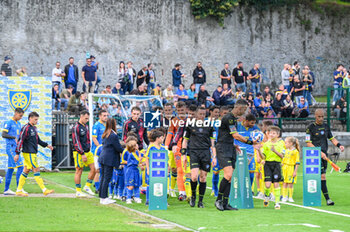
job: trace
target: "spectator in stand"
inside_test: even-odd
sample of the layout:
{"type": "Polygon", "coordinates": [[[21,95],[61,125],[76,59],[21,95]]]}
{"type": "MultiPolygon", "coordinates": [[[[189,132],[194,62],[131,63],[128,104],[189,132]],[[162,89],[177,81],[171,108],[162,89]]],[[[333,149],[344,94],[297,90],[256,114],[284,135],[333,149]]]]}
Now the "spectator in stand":
{"type": "Polygon", "coordinates": [[[294,73],[294,77],[296,75],[300,76],[300,66],[298,62],[299,61],[295,61],[293,64],[293,67],[292,68],[294,73]]]}
{"type": "Polygon", "coordinates": [[[267,116],[267,111],[266,112],[265,109],[267,110],[266,106],[266,103],[263,101],[262,101],[259,107],[256,107],[259,117],[263,118],[263,116],[264,118],[266,114],[267,116]]]}
{"type": "Polygon", "coordinates": [[[259,69],[260,65],[259,64],[255,64],[253,69],[250,70],[249,74],[248,79],[251,80],[251,87],[253,90],[255,96],[258,93],[260,93],[260,87],[262,79],[261,76],[261,71],[259,69]]]}
{"type": "Polygon", "coordinates": [[[163,90],[163,95],[166,101],[166,103],[173,102],[174,100],[173,86],[170,83],[164,91],[163,90]]]}
{"type": "Polygon", "coordinates": [[[111,85],[107,85],[105,89],[106,93],[108,94],[112,94],[112,92],[111,85]]]}
{"type": "Polygon", "coordinates": [[[273,102],[273,100],[272,96],[268,94],[264,100],[266,103],[270,103],[271,106],[273,102]]]}
{"type": "Polygon", "coordinates": [[[282,84],[283,84],[285,89],[288,91],[288,94],[291,90],[290,83],[290,79],[289,64],[284,64],[284,67],[281,73],[282,80],[282,84]]]}
{"type": "Polygon", "coordinates": [[[235,101],[232,97],[233,97],[232,88],[231,90],[228,86],[228,84],[224,84],[223,86],[223,90],[221,96],[221,103],[224,105],[232,105],[236,102],[235,101]]]}
{"type": "Polygon", "coordinates": [[[208,92],[205,88],[205,85],[201,85],[200,88],[200,90],[198,94],[198,101],[199,105],[204,105],[204,107],[208,108],[213,105],[214,105],[213,100],[214,102],[214,99],[210,97],[209,93],[208,92]]]}
{"type": "Polygon", "coordinates": [[[133,90],[136,77],[136,71],[133,67],[133,63],[130,61],[128,61],[127,64],[127,73],[129,80],[127,87],[124,89],[129,93],[133,90]]]}
{"type": "Polygon", "coordinates": [[[269,95],[273,96],[273,94],[270,90],[270,88],[271,87],[267,86],[264,88],[263,95],[262,93],[263,98],[266,98],[267,95],[269,95]]]}
{"type": "Polygon", "coordinates": [[[181,84],[180,83],[179,88],[176,93],[177,94],[175,94],[179,102],[180,101],[184,101],[184,102],[188,99],[188,95],[186,89],[185,91],[184,86],[185,85],[181,84]]]}
{"type": "Polygon", "coordinates": [[[145,83],[145,80],[148,73],[147,68],[146,66],[143,66],[141,70],[138,72],[137,77],[136,86],[137,88],[141,85],[145,83]]]}
{"type": "Polygon", "coordinates": [[[112,92],[113,94],[124,95],[124,93],[122,89],[121,88],[121,83],[119,82],[117,82],[115,86],[112,90],[112,92]]]}
{"type": "Polygon", "coordinates": [[[331,104],[335,105],[335,104],[342,96],[343,92],[341,88],[342,88],[342,84],[344,75],[343,71],[344,67],[342,64],[338,64],[337,66],[337,70],[335,71],[334,71],[333,75],[334,79],[333,86],[335,89],[334,88],[333,103],[331,104]]]}
{"type": "Polygon", "coordinates": [[[181,70],[181,65],[179,64],[175,64],[175,68],[172,70],[172,74],[173,82],[174,91],[177,92],[178,89],[180,84],[182,83],[181,78],[184,78],[185,76],[185,74],[182,74],[180,70],[181,70]]]}
{"type": "Polygon", "coordinates": [[[87,98],[87,94],[86,93],[82,93],[80,97],[80,101],[83,107],[83,110],[87,110],[88,112],[89,108],[88,102],[87,98]]]}
{"type": "Polygon", "coordinates": [[[273,102],[272,107],[277,117],[281,117],[284,109],[284,106],[282,96],[280,93],[277,93],[276,97],[273,102]]]}
{"type": "Polygon", "coordinates": [[[12,69],[9,64],[10,64],[11,60],[10,56],[5,56],[4,58],[4,62],[1,67],[1,75],[4,76],[12,76],[12,69]]]}
{"type": "Polygon", "coordinates": [[[234,83],[236,90],[239,88],[241,88],[244,94],[245,92],[246,94],[246,78],[244,74],[243,65],[243,64],[240,60],[237,64],[237,67],[233,69],[232,73],[234,81],[234,83]]]}
{"type": "Polygon", "coordinates": [[[253,116],[258,116],[254,103],[254,95],[252,94],[248,94],[247,99],[249,109],[251,114],[255,115],[253,116]]]}
{"type": "Polygon", "coordinates": [[[56,62],[56,66],[52,71],[52,82],[53,86],[58,84],[59,92],[61,92],[62,86],[62,77],[64,78],[66,74],[63,71],[60,67],[60,65],[61,65],[59,61],[56,62]]]}
{"type": "Polygon", "coordinates": [[[67,89],[63,89],[60,94],[61,105],[62,104],[64,104],[64,110],[67,110],[68,104],[70,97],[74,94],[72,93],[74,89],[75,88],[71,85],[69,85],[67,89]]]}
{"type": "Polygon", "coordinates": [[[197,95],[198,93],[200,88],[200,84],[201,85],[206,83],[206,75],[205,71],[202,67],[202,63],[201,62],[197,62],[197,67],[194,69],[193,74],[193,82],[195,85],[195,91],[197,95]]]}
{"type": "Polygon", "coordinates": [[[234,104],[238,99],[242,99],[244,94],[245,97],[245,94],[242,90],[241,88],[237,88],[237,90],[235,94],[234,95],[234,104]]]}
{"type": "Polygon", "coordinates": [[[152,91],[152,95],[161,97],[162,99],[162,93],[161,86],[162,85],[158,84],[156,86],[152,91]]]}
{"type": "Polygon", "coordinates": [[[346,111],[346,102],[344,96],[343,96],[336,102],[335,106],[334,111],[336,114],[336,118],[340,118],[342,114],[345,118],[346,116],[346,114],[344,114],[346,111]]]}
{"type": "MultiPolygon", "coordinates": [[[[91,65],[95,67],[96,69],[96,74],[97,72],[97,71],[99,67],[98,64],[99,66],[99,61],[98,63],[95,59],[97,58],[95,56],[91,55],[90,57],[91,61],[91,65]]],[[[97,79],[94,91],[94,93],[98,93],[99,83],[101,82],[101,78],[98,75],[97,73],[97,79]]]]}
{"type": "Polygon", "coordinates": [[[77,115],[79,115],[79,112],[84,110],[84,108],[80,100],[81,94],[78,90],[75,94],[70,97],[68,104],[68,112],[77,115]]]}
{"type": "Polygon", "coordinates": [[[108,106],[108,112],[111,117],[113,117],[117,115],[118,109],[118,105],[117,103],[113,103],[113,104],[108,106]]]}
{"type": "Polygon", "coordinates": [[[291,96],[289,95],[288,94],[286,98],[283,102],[283,106],[282,117],[288,118],[290,117],[294,117],[294,107],[295,109],[294,103],[291,99],[291,96]]]}
{"type": "Polygon", "coordinates": [[[342,85],[343,89],[348,89],[350,86],[350,81],[349,72],[346,72],[348,71],[344,68],[343,70],[345,74],[344,78],[343,79],[342,85]]]}
{"type": "Polygon", "coordinates": [[[151,95],[152,91],[156,86],[156,82],[155,73],[153,69],[153,65],[154,64],[150,63],[146,66],[148,67],[146,79],[147,89],[147,94],[150,95],[151,95]]]}
{"type": "Polygon", "coordinates": [[[187,90],[188,97],[188,101],[187,101],[190,106],[192,104],[197,105],[197,99],[196,101],[198,94],[198,92],[196,92],[196,84],[192,83],[189,89],[190,90],[187,90]]]}
{"type": "Polygon", "coordinates": [[[309,115],[309,106],[307,102],[306,102],[304,97],[301,97],[300,100],[300,102],[297,106],[299,110],[299,118],[307,118],[309,115]]]}
{"type": "Polygon", "coordinates": [[[302,78],[304,86],[305,86],[305,90],[303,91],[303,95],[310,107],[312,104],[311,94],[312,88],[312,77],[309,73],[309,70],[304,68],[302,71],[302,78]]]}
{"type": "Polygon", "coordinates": [[[232,78],[231,71],[229,69],[229,63],[225,63],[224,65],[224,69],[221,72],[220,76],[221,80],[221,84],[222,86],[227,83],[229,88],[231,89],[231,82],[232,84],[231,80],[232,78]]]}
{"type": "Polygon", "coordinates": [[[311,94],[311,98],[315,103],[315,100],[312,95],[312,93],[315,83],[316,79],[315,81],[315,74],[310,70],[309,66],[304,66],[304,69],[309,71],[309,75],[310,74],[312,78],[312,82],[310,86],[309,85],[310,96],[311,94]]]}
{"type": "Polygon", "coordinates": [[[141,85],[139,85],[137,89],[132,90],[130,93],[130,95],[147,95],[147,93],[145,89],[145,85],[143,84],[141,85]]]}
{"type": "Polygon", "coordinates": [[[263,97],[261,93],[257,93],[255,98],[254,99],[254,105],[258,110],[259,106],[260,108],[263,101],[263,97]]]}
{"type": "Polygon", "coordinates": [[[287,88],[286,90],[283,84],[281,84],[275,94],[275,98],[277,95],[277,94],[281,94],[281,96],[282,102],[288,95],[288,93],[287,88]]]}
{"type": "Polygon", "coordinates": [[[77,88],[79,77],[78,68],[74,63],[74,59],[75,58],[71,57],[69,59],[69,64],[66,65],[64,70],[65,74],[64,80],[65,84],[65,86],[67,89],[69,85],[72,85],[74,89],[73,90],[73,94],[75,94],[77,90],[77,88]]]}
{"type": "Polygon", "coordinates": [[[277,124],[277,120],[275,119],[274,112],[272,109],[268,108],[267,107],[266,114],[264,116],[264,121],[266,120],[270,121],[275,125],[277,124]]]}
{"type": "Polygon", "coordinates": [[[91,65],[91,59],[87,57],[86,62],[87,63],[82,69],[82,78],[84,82],[85,88],[85,92],[90,93],[94,93],[97,80],[97,76],[96,67],[91,65]]]}
{"type": "Polygon", "coordinates": [[[20,67],[22,68],[16,70],[16,74],[21,77],[26,76],[28,76],[26,67],[22,66],[24,67],[20,67]]]}
{"type": "MultiPolygon", "coordinates": [[[[100,97],[98,100],[98,104],[99,108],[103,108],[102,107],[103,104],[110,105],[111,103],[110,98],[104,97],[100,97]]],[[[107,94],[107,93],[104,89],[103,91],[102,89],[101,94],[107,94]]]]}
{"type": "Polygon", "coordinates": [[[59,87],[57,84],[53,86],[52,91],[52,110],[55,110],[56,108],[55,106],[57,102],[57,110],[60,110],[61,100],[60,101],[59,91],[59,87]]]}
{"type": "Polygon", "coordinates": [[[297,107],[299,105],[300,101],[300,100],[303,96],[303,92],[305,88],[305,87],[301,81],[300,80],[298,75],[295,75],[294,78],[294,83],[293,87],[291,91],[294,95],[297,107]]]}
{"type": "Polygon", "coordinates": [[[217,89],[213,92],[212,97],[214,100],[214,104],[218,106],[223,105],[224,105],[221,100],[221,95],[222,97],[223,90],[221,85],[218,85],[217,89]]]}
{"type": "Polygon", "coordinates": [[[119,66],[117,72],[117,83],[118,81],[121,85],[121,88],[123,89],[123,93],[125,88],[126,88],[127,82],[129,79],[128,75],[127,77],[127,72],[125,68],[125,64],[124,61],[120,61],[119,66]]]}

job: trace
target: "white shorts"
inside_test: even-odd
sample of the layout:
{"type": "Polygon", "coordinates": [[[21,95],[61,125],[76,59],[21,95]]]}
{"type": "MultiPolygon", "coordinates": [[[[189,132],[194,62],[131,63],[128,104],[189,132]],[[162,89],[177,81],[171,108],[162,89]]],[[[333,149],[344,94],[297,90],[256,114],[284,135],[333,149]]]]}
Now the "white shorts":
{"type": "Polygon", "coordinates": [[[97,170],[101,168],[100,166],[100,162],[99,164],[98,159],[99,157],[95,155],[94,157],[94,161],[95,169],[97,170]]]}

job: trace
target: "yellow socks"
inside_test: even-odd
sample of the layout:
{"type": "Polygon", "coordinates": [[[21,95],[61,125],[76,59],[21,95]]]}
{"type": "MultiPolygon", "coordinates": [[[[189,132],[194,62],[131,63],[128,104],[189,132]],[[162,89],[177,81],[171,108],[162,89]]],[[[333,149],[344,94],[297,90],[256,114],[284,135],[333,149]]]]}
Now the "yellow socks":
{"type": "Polygon", "coordinates": [[[193,196],[192,195],[191,184],[191,180],[190,178],[186,178],[185,181],[184,185],[185,185],[186,196],[189,197],[193,196]]]}
{"type": "Polygon", "coordinates": [[[40,188],[44,191],[45,187],[43,180],[40,175],[40,172],[36,172],[38,173],[34,173],[34,177],[36,181],[40,188]]]}
{"type": "Polygon", "coordinates": [[[27,178],[28,174],[27,174],[23,172],[22,173],[20,177],[19,182],[17,189],[17,193],[18,192],[22,191],[24,185],[27,178]]]}
{"type": "Polygon", "coordinates": [[[293,186],[291,189],[290,187],[288,188],[289,196],[291,199],[293,196],[293,189],[294,191],[293,186]]]}
{"type": "Polygon", "coordinates": [[[280,202],[280,190],[281,192],[280,187],[276,187],[278,188],[275,188],[275,202],[278,203],[280,202]]]}
{"type": "Polygon", "coordinates": [[[175,188],[177,181],[177,173],[172,172],[171,175],[171,182],[170,189],[173,189],[171,190],[175,189],[175,188]]]}
{"type": "Polygon", "coordinates": [[[87,179],[86,186],[90,188],[92,184],[93,180],[87,179]]]}

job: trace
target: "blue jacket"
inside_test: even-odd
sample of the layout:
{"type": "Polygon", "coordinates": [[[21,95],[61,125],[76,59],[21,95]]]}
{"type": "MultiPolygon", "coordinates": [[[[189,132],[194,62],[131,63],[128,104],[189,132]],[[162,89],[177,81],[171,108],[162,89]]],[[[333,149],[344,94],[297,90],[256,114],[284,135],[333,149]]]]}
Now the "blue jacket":
{"type": "Polygon", "coordinates": [[[172,71],[173,81],[173,86],[175,87],[179,87],[179,86],[181,83],[181,78],[182,72],[181,74],[180,70],[176,70],[175,67],[172,71]]]}
{"type": "Polygon", "coordinates": [[[115,94],[124,95],[124,93],[122,89],[117,90],[115,86],[112,90],[112,93],[115,94]]]}
{"type": "Polygon", "coordinates": [[[222,93],[222,91],[220,92],[216,89],[213,93],[212,97],[214,100],[214,104],[217,105],[221,105],[221,99],[220,97],[222,93]]]}
{"type": "Polygon", "coordinates": [[[113,167],[118,168],[120,164],[120,155],[123,151],[123,149],[121,145],[120,146],[119,138],[116,133],[113,130],[107,139],[106,137],[103,141],[102,151],[98,160],[98,162],[104,165],[113,167]]]}

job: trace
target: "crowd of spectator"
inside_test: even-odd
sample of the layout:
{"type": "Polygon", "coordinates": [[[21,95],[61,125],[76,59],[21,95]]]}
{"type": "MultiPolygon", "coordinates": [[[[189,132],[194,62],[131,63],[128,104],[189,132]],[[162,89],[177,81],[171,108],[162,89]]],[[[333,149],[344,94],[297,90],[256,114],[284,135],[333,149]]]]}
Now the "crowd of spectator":
{"type": "MultiPolygon", "coordinates": [[[[308,66],[301,67],[297,61],[292,64],[284,64],[281,74],[281,85],[273,92],[267,84],[262,91],[262,75],[259,64],[254,64],[253,68],[248,72],[244,69],[243,62],[238,62],[231,72],[229,63],[225,63],[218,79],[222,83],[210,94],[206,88],[207,76],[201,62],[198,62],[192,73],[193,81],[190,86],[185,86],[183,80],[187,76],[181,72],[181,64],[175,64],[172,73],[172,83],[168,83],[164,88],[158,83],[152,63],[145,65],[138,72],[133,68],[133,64],[130,60],[125,65],[124,61],[120,61],[116,74],[116,83],[107,86],[102,91],[98,91],[101,79],[98,74],[99,63],[93,55],[86,59],[86,65],[81,69],[81,73],[79,77],[79,68],[74,63],[74,58],[70,57],[67,65],[61,70],[61,63],[57,62],[52,71],[52,109],[63,110],[77,115],[80,111],[88,109],[87,93],[129,95],[155,95],[161,98],[163,104],[171,103],[175,106],[177,102],[182,101],[189,105],[193,104],[203,106],[207,108],[214,106],[233,105],[239,99],[246,99],[249,103],[251,113],[260,118],[274,119],[281,117],[285,118],[296,117],[304,118],[309,116],[309,108],[315,101],[312,95],[315,83],[315,75],[308,66]],[[81,77],[83,84],[82,91],[77,91],[78,83],[81,77]]],[[[333,107],[338,118],[342,116],[346,108],[346,103],[343,90],[350,87],[348,72],[343,65],[339,64],[333,75],[334,83],[333,107]]],[[[107,110],[114,115],[121,114],[121,106],[109,98],[101,97],[94,108],[107,110]]],[[[11,58],[7,55],[1,69],[1,75],[6,76],[12,76],[12,70],[10,66],[11,58]]],[[[26,75],[26,69],[23,67],[15,72],[21,77],[26,75]]]]}

